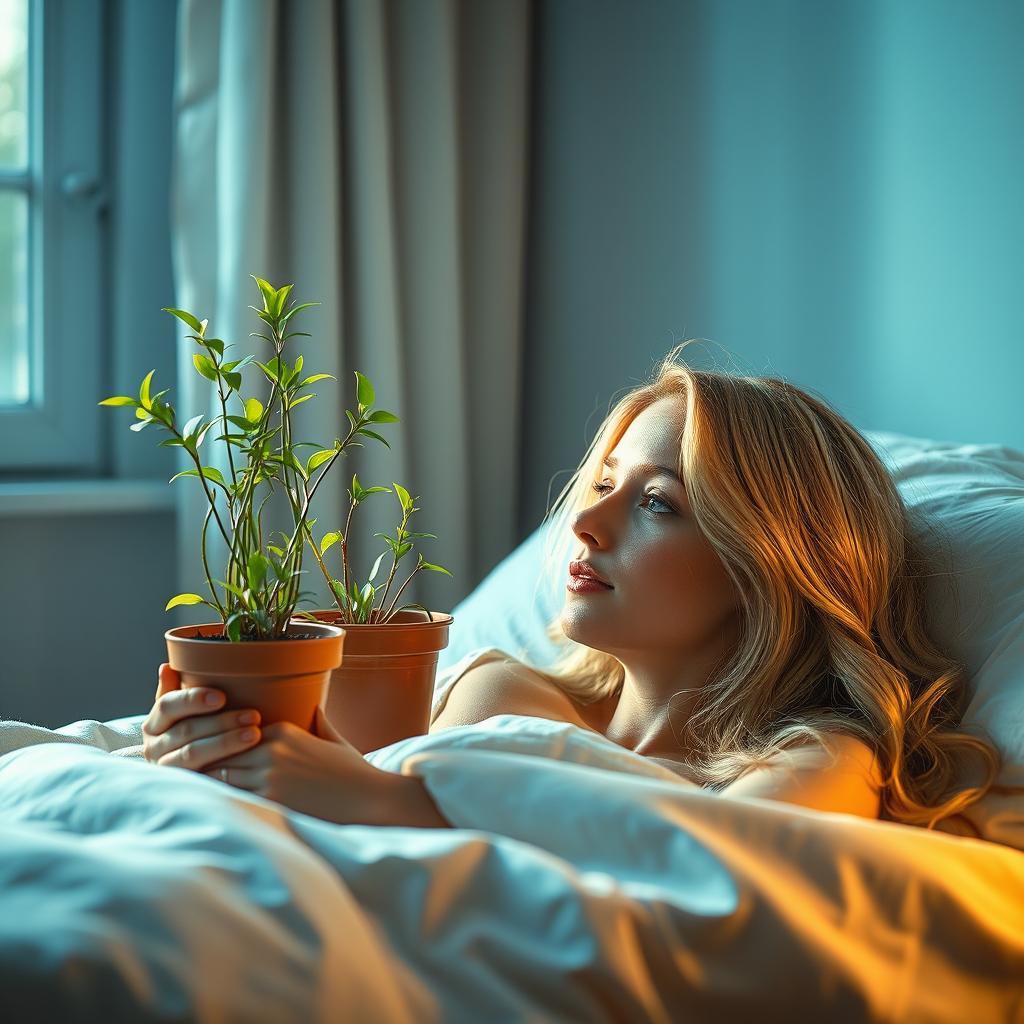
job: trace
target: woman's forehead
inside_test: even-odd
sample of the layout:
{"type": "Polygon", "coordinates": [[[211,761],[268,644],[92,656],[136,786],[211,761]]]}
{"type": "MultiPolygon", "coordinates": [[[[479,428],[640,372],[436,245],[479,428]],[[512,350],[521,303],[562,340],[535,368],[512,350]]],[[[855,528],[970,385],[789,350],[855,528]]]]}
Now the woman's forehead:
{"type": "Polygon", "coordinates": [[[630,461],[642,461],[667,462],[671,465],[678,463],[680,442],[685,420],[685,406],[681,397],[671,396],[659,400],[646,408],[634,418],[613,449],[614,454],[630,461]]]}

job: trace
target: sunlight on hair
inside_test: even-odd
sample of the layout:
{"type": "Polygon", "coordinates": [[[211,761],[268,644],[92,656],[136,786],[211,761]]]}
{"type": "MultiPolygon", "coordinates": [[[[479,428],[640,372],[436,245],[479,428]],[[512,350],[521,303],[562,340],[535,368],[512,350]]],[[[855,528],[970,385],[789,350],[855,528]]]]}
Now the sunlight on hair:
{"type": "MultiPolygon", "coordinates": [[[[662,398],[678,395],[686,405],[679,463],[694,520],[716,551],[742,597],[742,637],[728,660],[714,673],[678,734],[681,747],[700,752],[688,765],[699,782],[719,790],[799,741],[822,741],[826,732],[861,738],[876,755],[882,773],[881,818],[928,827],[971,806],[990,789],[1000,770],[999,754],[987,738],[959,730],[968,692],[965,668],[942,651],[928,633],[924,584],[931,572],[918,535],[928,524],[912,523],[889,471],[866,439],[823,400],[782,379],[691,369],[680,358],[692,339],[674,346],[643,385],[632,388],[614,403],[576,469],[547,512],[543,578],[561,577],[577,541],[572,530],[573,517],[596,499],[590,485],[600,474],[602,462],[641,411],[662,398]],[[972,786],[953,792],[966,758],[972,755],[981,773],[972,786]]],[[[624,668],[614,656],[568,640],[557,616],[546,632],[566,650],[548,671],[534,669],[574,699],[590,704],[613,695],[623,686],[624,668]]]]}

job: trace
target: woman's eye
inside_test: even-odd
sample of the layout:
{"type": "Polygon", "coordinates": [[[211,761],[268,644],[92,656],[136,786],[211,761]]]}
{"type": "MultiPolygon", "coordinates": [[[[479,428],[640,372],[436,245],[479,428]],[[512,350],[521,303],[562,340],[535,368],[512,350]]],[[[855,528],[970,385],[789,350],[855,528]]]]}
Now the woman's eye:
{"type": "MultiPolygon", "coordinates": [[[[675,512],[675,508],[652,492],[645,495],[641,505],[648,508],[653,504],[661,507],[656,512],[658,515],[675,512]]],[[[613,485],[602,482],[595,482],[591,485],[593,491],[600,495],[605,493],[613,489],[613,485]]]]}
{"type": "Polygon", "coordinates": [[[649,501],[661,506],[662,509],[666,512],[673,512],[675,511],[673,507],[654,494],[649,494],[645,496],[649,501]]]}

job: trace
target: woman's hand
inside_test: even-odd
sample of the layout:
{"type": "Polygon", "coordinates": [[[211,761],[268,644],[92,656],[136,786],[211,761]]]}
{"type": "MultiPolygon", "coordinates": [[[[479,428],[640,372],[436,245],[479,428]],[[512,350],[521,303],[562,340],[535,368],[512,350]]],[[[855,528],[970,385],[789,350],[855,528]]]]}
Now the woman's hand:
{"type": "Polygon", "coordinates": [[[252,748],[259,740],[259,712],[252,709],[221,711],[226,698],[221,690],[199,687],[182,690],[180,674],[164,662],[159,668],[158,685],[154,706],[142,725],[144,753],[146,759],[165,766],[172,766],[201,771],[224,758],[252,748]]]}
{"type": "MultiPolygon", "coordinates": [[[[180,674],[165,663],[160,666],[156,704],[142,725],[146,759],[162,765],[188,768],[278,802],[297,811],[339,823],[450,828],[419,778],[376,769],[331,726],[318,707],[313,735],[289,723],[275,723],[261,730],[241,720],[244,711],[217,712],[224,702],[223,692],[207,688],[180,689],[180,674]],[[205,698],[212,693],[217,701],[208,705],[205,698]]],[[[260,714],[250,709],[256,723],[260,714]]]]}
{"type": "Polygon", "coordinates": [[[221,761],[205,773],[237,787],[275,801],[300,812],[342,824],[398,824],[399,807],[408,791],[408,780],[399,775],[379,769],[367,762],[359,751],[334,730],[318,707],[314,735],[288,722],[274,723],[263,729],[263,741],[254,748],[221,761]]]}

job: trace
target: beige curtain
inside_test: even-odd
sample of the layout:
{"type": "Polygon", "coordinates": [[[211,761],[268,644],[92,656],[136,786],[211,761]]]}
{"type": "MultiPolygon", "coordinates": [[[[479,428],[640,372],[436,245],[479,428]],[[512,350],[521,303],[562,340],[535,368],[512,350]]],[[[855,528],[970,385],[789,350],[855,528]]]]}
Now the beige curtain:
{"type": "MultiPolygon", "coordinates": [[[[402,423],[383,427],[392,450],[371,442],[334,468],[314,500],[315,536],[343,528],[352,471],[364,485],[400,483],[421,499],[411,528],[439,535],[421,543],[425,559],[449,567],[455,579],[422,571],[402,597],[449,611],[516,542],[517,454],[520,435],[523,266],[526,209],[530,0],[414,0],[379,2],[368,0],[180,0],[172,216],[177,305],[210,319],[210,333],[233,345],[232,358],[269,355],[267,342],[247,336],[262,326],[248,305],[261,305],[252,273],[279,285],[294,282],[295,300],[323,303],[302,316],[313,338],[297,339],[306,372],[327,372],[339,379],[318,384],[315,398],[295,410],[298,438],[330,444],[347,429],[344,407],[355,408],[354,369],[375,384],[378,406],[396,412],[402,423]]],[[[177,480],[180,589],[205,593],[198,538],[207,505],[196,480],[177,480]]],[[[397,499],[378,494],[358,510],[356,573],[364,577],[383,546],[374,531],[393,532],[399,520],[397,499]]],[[[196,345],[181,334],[176,397],[179,414],[219,413],[213,389],[192,367],[196,345]]],[[[317,606],[329,604],[326,582],[310,557],[303,587],[317,593],[317,606]]],[[[223,552],[210,531],[211,572],[223,579],[223,552]]],[[[264,400],[267,384],[252,374],[248,392],[264,400]]],[[[183,608],[180,622],[201,621],[209,612],[183,608]]],[[[226,469],[203,445],[204,462],[226,469]]]]}

